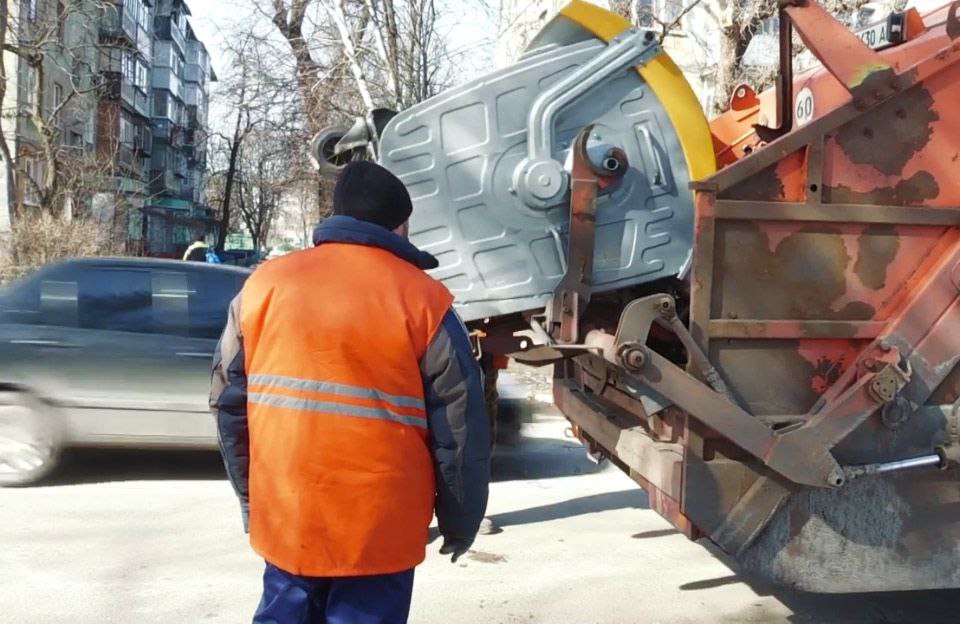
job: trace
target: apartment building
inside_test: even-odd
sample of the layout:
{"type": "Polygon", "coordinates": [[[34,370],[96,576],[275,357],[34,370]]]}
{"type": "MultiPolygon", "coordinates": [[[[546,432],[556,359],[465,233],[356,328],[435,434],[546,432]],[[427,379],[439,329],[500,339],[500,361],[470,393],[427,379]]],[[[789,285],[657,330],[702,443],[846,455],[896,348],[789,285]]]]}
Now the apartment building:
{"type": "Polygon", "coordinates": [[[13,26],[19,41],[32,44],[44,38],[42,71],[37,72],[21,57],[3,56],[9,72],[15,66],[15,97],[8,92],[3,114],[17,121],[2,127],[16,149],[17,189],[3,198],[27,209],[37,208],[43,200],[30,180],[47,180],[37,119],[55,124],[54,142],[58,153],[71,158],[68,169],[84,166],[84,191],[71,198],[70,212],[101,220],[106,231],[125,237],[128,251],[158,256],[175,256],[195,238],[212,234],[216,223],[211,209],[204,204],[202,193],[205,172],[209,87],[216,80],[206,48],[189,26],[189,7],[181,0],[17,0],[19,15],[13,26]],[[44,100],[39,108],[34,105],[38,97],[44,100]]]}
{"type": "MultiPolygon", "coordinates": [[[[18,107],[19,95],[18,55],[7,49],[0,51],[0,62],[3,66],[6,78],[5,91],[0,104],[0,133],[8,145],[15,145],[17,124],[16,112],[18,107]]],[[[14,203],[15,190],[13,186],[13,177],[9,175],[14,163],[8,162],[6,158],[0,157],[0,261],[5,260],[9,247],[9,239],[11,232],[11,209],[14,203]]],[[[20,7],[18,3],[9,3],[7,9],[7,16],[10,24],[19,23],[20,7]]]]}
{"type": "Polygon", "coordinates": [[[147,0],[126,0],[112,6],[104,7],[101,14],[98,54],[102,85],[97,104],[97,158],[111,167],[103,173],[99,193],[95,196],[93,210],[104,223],[125,219],[131,251],[144,251],[143,213],[149,192],[146,182],[152,145],[150,76],[153,54],[153,17],[151,3],[147,0]]]}
{"type": "Polygon", "coordinates": [[[153,98],[153,147],[150,171],[150,200],[145,212],[150,222],[148,232],[153,251],[161,253],[171,249],[177,250],[214,225],[213,212],[200,202],[206,161],[205,152],[208,84],[216,79],[210,67],[209,55],[189,24],[189,6],[181,0],[157,0],[154,21],[154,50],[152,76],[153,98]],[[203,159],[197,159],[199,141],[203,159]]]}
{"type": "Polygon", "coordinates": [[[73,163],[82,161],[94,151],[95,144],[93,111],[96,105],[97,63],[96,53],[97,31],[89,25],[96,24],[99,14],[92,2],[79,3],[68,11],[63,1],[45,2],[38,0],[26,0],[19,8],[19,18],[15,24],[20,47],[30,51],[41,51],[36,62],[29,63],[21,56],[15,58],[16,102],[13,111],[4,110],[4,115],[15,120],[12,140],[8,144],[16,161],[18,184],[14,190],[16,202],[28,207],[39,207],[48,173],[41,133],[53,133],[57,138],[62,158],[73,163]]]}

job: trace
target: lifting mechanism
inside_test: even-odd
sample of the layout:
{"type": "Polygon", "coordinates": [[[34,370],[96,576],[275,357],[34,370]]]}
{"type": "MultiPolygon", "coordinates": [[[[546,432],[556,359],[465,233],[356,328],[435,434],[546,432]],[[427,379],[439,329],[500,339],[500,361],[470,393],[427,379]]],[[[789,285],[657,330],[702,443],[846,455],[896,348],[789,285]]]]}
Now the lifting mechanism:
{"type": "Polygon", "coordinates": [[[405,181],[415,202],[412,241],[440,258],[435,276],[449,286],[480,350],[535,366],[554,366],[554,400],[590,453],[610,459],[648,491],[650,506],[691,538],[706,536],[758,576],[810,591],[837,592],[960,587],[960,186],[956,177],[960,118],[960,1],[922,17],[914,9],[888,18],[884,49],[874,50],[812,0],[780,1],[780,76],[775,90],[757,95],[746,86],[735,89],[731,109],[708,124],[693,93],[653,35],[596,6],[574,0],[540,33],[518,63],[411,108],[324,138],[317,152],[334,169],[364,149],[405,181]],[[792,42],[795,33],[820,65],[794,73],[792,42]]]}

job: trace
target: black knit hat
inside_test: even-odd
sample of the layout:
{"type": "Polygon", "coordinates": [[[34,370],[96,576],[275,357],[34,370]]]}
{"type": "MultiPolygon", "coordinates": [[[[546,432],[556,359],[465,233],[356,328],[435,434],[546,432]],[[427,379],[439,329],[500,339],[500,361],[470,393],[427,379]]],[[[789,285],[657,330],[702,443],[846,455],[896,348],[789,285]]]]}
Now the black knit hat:
{"type": "Polygon", "coordinates": [[[402,182],[388,170],[377,164],[369,161],[354,161],[346,165],[339,175],[335,186],[333,200],[333,214],[344,215],[379,225],[391,231],[397,228],[408,220],[412,212],[412,204],[408,191],[402,182]]]}

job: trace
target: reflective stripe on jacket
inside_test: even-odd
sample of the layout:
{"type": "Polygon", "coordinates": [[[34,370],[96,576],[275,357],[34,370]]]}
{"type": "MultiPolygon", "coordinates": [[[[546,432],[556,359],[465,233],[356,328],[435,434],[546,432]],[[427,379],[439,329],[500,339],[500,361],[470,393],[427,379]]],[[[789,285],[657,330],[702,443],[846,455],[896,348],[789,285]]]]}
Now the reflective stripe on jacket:
{"type": "Polygon", "coordinates": [[[388,573],[408,569],[423,561],[429,523],[435,503],[442,533],[451,537],[473,537],[485,510],[489,472],[489,441],[480,374],[461,324],[449,309],[453,297],[412,263],[422,261],[414,247],[380,227],[334,216],[315,249],[294,253],[266,264],[252,276],[231,308],[230,319],[217,353],[211,398],[227,470],[244,508],[249,500],[251,544],[266,560],[291,573],[313,576],[340,576],[388,573]]]}

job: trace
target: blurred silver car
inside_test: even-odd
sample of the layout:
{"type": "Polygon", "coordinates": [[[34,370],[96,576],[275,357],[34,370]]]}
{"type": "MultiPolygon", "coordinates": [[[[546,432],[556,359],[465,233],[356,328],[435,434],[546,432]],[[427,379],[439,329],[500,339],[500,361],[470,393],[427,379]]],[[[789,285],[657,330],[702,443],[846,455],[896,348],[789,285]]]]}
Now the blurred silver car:
{"type": "Polygon", "coordinates": [[[216,448],[216,430],[207,406],[212,355],[225,322],[229,302],[239,291],[251,271],[239,268],[179,261],[121,258],[76,259],[44,267],[0,290],[0,485],[22,485],[43,478],[54,466],[62,449],[68,446],[177,447],[216,448]]]}

